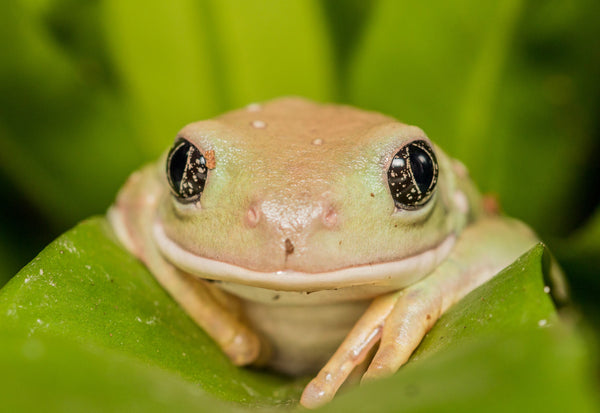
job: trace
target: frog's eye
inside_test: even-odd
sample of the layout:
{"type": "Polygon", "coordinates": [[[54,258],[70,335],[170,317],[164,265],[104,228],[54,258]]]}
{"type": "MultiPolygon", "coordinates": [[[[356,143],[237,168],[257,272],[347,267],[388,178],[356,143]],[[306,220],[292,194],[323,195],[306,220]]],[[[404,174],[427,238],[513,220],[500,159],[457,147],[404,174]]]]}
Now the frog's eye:
{"type": "Polygon", "coordinates": [[[388,182],[391,193],[397,208],[406,209],[415,209],[420,207],[426,203],[431,197],[436,186],[438,175],[438,164],[434,153],[431,147],[426,141],[421,140],[417,140],[407,144],[398,151],[395,155],[388,170],[388,182]]]}
{"type": "Polygon", "coordinates": [[[207,175],[207,171],[206,160],[202,153],[192,144],[188,141],[180,138],[175,143],[173,147],[168,154],[166,168],[167,178],[172,190],[180,202],[192,202],[197,201],[203,191],[207,175]]]}

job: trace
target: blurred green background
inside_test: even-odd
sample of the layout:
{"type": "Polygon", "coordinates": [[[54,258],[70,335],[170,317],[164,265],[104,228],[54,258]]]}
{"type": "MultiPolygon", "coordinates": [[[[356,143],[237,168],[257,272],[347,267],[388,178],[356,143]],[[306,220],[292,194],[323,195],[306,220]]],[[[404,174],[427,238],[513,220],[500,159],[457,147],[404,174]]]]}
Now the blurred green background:
{"type": "Polygon", "coordinates": [[[596,0],[510,0],[486,2],[472,0],[413,2],[401,0],[285,0],[180,0],[168,2],[132,0],[5,0],[0,3],[0,219],[0,287],[54,238],[88,216],[104,213],[129,173],[155,158],[168,146],[182,125],[254,102],[292,93],[321,101],[341,102],[384,112],[421,128],[451,155],[463,161],[482,190],[497,196],[504,211],[529,223],[548,244],[568,274],[575,306],[589,323],[600,332],[600,161],[600,3],[596,0]]]}
{"type": "Polygon", "coordinates": [[[504,211],[531,224],[568,269],[577,299],[593,311],[600,288],[597,275],[600,258],[599,166],[600,144],[600,4],[597,0],[480,2],[473,0],[418,2],[399,1],[219,0],[180,0],[171,2],[100,0],[7,0],[0,3],[0,186],[3,201],[0,207],[0,286],[52,239],[87,216],[104,213],[129,173],[168,147],[180,126],[253,102],[293,93],[322,101],[342,102],[381,111],[418,126],[452,155],[465,162],[482,191],[498,195],[504,211]]]}

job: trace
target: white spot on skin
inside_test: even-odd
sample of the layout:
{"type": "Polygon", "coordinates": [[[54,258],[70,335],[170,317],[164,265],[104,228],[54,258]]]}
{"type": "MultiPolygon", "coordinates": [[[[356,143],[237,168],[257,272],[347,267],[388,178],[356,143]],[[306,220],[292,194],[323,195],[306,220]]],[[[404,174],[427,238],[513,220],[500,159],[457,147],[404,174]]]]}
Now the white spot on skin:
{"type": "Polygon", "coordinates": [[[538,321],[538,325],[539,327],[543,327],[547,325],[547,320],[545,319],[543,319],[538,321]]]}
{"type": "Polygon", "coordinates": [[[153,194],[147,194],[145,198],[145,202],[150,205],[152,205],[156,203],[157,199],[157,197],[153,194]]]}
{"type": "Polygon", "coordinates": [[[250,103],[246,108],[248,112],[257,112],[261,110],[262,108],[261,104],[257,103],[250,103]]]}
{"type": "Polygon", "coordinates": [[[266,127],[267,126],[265,122],[260,120],[254,120],[253,122],[252,120],[251,126],[258,129],[262,129],[266,127]]]}
{"type": "Polygon", "coordinates": [[[544,292],[548,294],[551,291],[549,286],[545,286],[544,288],[544,292]]]}
{"type": "Polygon", "coordinates": [[[314,145],[321,145],[323,144],[323,140],[321,138],[317,138],[312,141],[313,146],[314,145]]]}
{"type": "Polygon", "coordinates": [[[454,193],[453,199],[456,207],[462,214],[464,214],[468,213],[469,209],[469,204],[467,199],[465,195],[462,191],[457,190],[454,193]]]}
{"type": "Polygon", "coordinates": [[[40,269],[39,272],[40,275],[43,275],[44,273],[43,269],[40,269]]]}

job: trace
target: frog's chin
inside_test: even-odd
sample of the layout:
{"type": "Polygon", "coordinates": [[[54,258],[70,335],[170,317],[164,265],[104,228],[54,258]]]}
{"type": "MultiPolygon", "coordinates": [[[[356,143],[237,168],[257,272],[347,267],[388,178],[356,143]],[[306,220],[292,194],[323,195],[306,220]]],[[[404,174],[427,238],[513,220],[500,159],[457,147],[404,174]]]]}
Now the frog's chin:
{"type": "Polygon", "coordinates": [[[317,273],[311,273],[288,270],[265,272],[248,269],[240,266],[199,256],[185,249],[168,237],[160,221],[156,221],[153,228],[154,238],[158,248],[167,260],[178,268],[199,278],[271,290],[310,293],[323,290],[336,290],[351,287],[362,287],[371,286],[380,294],[382,290],[394,290],[403,288],[417,281],[430,273],[446,258],[453,246],[456,238],[452,233],[435,246],[419,253],[396,261],[366,264],[317,273]]]}

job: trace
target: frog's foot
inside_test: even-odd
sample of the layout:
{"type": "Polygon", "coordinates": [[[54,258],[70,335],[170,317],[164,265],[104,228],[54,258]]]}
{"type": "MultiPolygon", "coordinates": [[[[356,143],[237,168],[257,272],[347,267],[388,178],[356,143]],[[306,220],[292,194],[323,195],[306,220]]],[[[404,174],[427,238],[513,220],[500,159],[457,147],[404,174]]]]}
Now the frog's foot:
{"type": "Polygon", "coordinates": [[[306,387],[301,398],[301,404],[309,408],[316,408],[330,401],[357,365],[363,362],[375,345],[380,342],[379,348],[362,380],[389,376],[407,361],[426,333],[433,325],[441,313],[441,296],[432,290],[426,290],[417,284],[411,288],[375,299],[365,313],[353,328],[337,351],[314,379],[306,387]]]}
{"type": "Polygon", "coordinates": [[[180,284],[175,287],[173,282],[169,283],[167,289],[171,288],[175,298],[191,317],[198,324],[212,337],[223,351],[235,365],[247,365],[258,361],[263,358],[260,353],[264,347],[256,333],[240,319],[237,299],[218,290],[213,288],[205,282],[180,273],[178,280],[180,284]]]}

